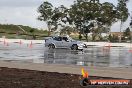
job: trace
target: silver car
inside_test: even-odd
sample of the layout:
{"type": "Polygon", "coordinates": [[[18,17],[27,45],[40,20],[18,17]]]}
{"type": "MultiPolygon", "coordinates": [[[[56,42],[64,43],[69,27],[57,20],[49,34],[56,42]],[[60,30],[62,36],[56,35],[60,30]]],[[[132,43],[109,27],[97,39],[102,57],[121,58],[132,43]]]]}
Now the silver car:
{"type": "Polygon", "coordinates": [[[83,42],[74,40],[70,37],[66,36],[52,36],[54,37],[49,37],[45,38],[45,46],[53,49],[56,48],[69,48],[73,50],[83,50],[84,46],[85,48],[86,46],[83,42]]]}

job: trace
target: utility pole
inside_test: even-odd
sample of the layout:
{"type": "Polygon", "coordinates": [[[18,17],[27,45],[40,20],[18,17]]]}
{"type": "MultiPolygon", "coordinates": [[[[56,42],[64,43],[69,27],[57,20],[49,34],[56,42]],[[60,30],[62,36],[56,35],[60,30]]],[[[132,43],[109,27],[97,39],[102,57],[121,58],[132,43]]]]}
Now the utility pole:
{"type": "Polygon", "coordinates": [[[121,18],[120,30],[119,41],[119,43],[121,43],[122,37],[122,25],[123,23],[121,18]]]}

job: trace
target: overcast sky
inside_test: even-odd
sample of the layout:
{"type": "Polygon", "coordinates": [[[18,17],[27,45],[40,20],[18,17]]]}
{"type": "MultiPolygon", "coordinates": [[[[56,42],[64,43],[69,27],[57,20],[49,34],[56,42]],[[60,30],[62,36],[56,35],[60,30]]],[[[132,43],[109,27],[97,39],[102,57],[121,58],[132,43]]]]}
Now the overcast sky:
{"type": "MultiPolygon", "coordinates": [[[[44,28],[46,29],[47,27],[45,23],[43,22],[38,21],[37,18],[38,16],[37,9],[42,2],[46,0],[0,0],[0,24],[13,24],[24,25],[33,27],[38,28],[44,28]]],[[[52,3],[55,7],[57,7],[61,5],[64,5],[68,7],[72,4],[74,0],[47,0],[48,1],[52,3]]],[[[112,31],[118,31],[119,29],[119,25],[120,23],[119,22],[115,24],[112,27],[112,31]]],[[[117,4],[117,0],[99,0],[102,2],[111,2],[115,4],[117,4]]],[[[128,2],[128,6],[130,13],[132,10],[132,0],[130,0],[129,4],[128,2]]],[[[128,20],[124,25],[123,29],[125,29],[125,27],[129,25],[130,19],[128,19],[128,20]]]]}

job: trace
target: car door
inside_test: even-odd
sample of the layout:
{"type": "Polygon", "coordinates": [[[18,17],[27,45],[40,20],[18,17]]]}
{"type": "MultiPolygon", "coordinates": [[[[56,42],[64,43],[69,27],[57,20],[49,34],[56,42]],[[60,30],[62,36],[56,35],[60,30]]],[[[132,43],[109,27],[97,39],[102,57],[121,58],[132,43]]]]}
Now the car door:
{"type": "Polygon", "coordinates": [[[70,41],[69,41],[67,37],[62,37],[62,44],[64,48],[68,48],[69,46],[70,41]]]}
{"type": "Polygon", "coordinates": [[[62,37],[58,36],[59,37],[55,37],[53,38],[55,46],[58,47],[62,47],[62,37]]]}

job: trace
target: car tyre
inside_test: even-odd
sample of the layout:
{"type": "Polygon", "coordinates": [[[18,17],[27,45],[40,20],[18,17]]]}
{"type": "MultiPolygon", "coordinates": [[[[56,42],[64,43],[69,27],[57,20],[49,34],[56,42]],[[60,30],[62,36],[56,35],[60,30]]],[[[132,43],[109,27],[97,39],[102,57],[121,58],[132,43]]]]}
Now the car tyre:
{"type": "Polygon", "coordinates": [[[48,48],[49,46],[49,49],[55,49],[55,45],[53,44],[49,44],[48,48]]]}
{"type": "Polygon", "coordinates": [[[52,45],[52,49],[55,49],[55,45],[53,43],[52,45]]]}
{"type": "Polygon", "coordinates": [[[71,49],[74,50],[78,50],[78,46],[76,45],[72,45],[71,49]]]}

